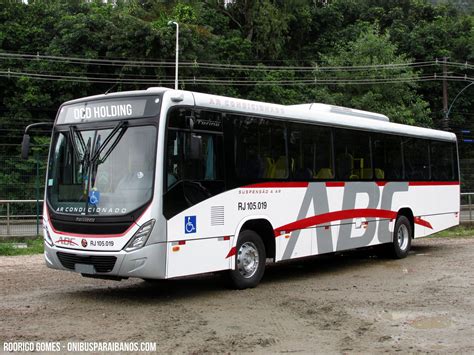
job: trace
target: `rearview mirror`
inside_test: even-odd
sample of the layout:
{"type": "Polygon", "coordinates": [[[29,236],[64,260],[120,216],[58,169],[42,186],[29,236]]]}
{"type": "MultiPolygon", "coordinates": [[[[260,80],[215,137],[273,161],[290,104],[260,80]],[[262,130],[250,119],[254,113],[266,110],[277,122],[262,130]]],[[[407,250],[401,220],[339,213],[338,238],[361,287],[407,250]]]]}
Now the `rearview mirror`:
{"type": "Polygon", "coordinates": [[[190,158],[193,159],[197,160],[201,160],[203,155],[202,150],[202,137],[197,135],[193,133],[191,133],[190,148],[190,158]]]}
{"type": "Polygon", "coordinates": [[[30,142],[30,137],[28,134],[24,134],[23,137],[21,149],[21,158],[25,160],[28,159],[29,154],[30,142]]]}

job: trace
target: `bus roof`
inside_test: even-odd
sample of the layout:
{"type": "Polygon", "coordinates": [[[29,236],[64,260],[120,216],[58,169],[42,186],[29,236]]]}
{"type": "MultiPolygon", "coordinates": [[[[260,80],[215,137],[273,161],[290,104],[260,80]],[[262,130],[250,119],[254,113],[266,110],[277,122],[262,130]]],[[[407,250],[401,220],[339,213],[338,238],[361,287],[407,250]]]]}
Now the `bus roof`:
{"type": "Polygon", "coordinates": [[[448,141],[456,141],[456,135],[450,132],[389,122],[388,116],[377,113],[317,103],[293,105],[282,105],[256,101],[178,90],[161,87],[151,87],[146,90],[128,91],[86,97],[66,102],[65,104],[79,103],[84,101],[111,98],[160,94],[167,92],[175,92],[176,95],[170,94],[177,97],[181,95],[192,95],[196,106],[238,113],[246,113],[269,116],[297,121],[318,123],[322,125],[386,133],[448,141]]]}

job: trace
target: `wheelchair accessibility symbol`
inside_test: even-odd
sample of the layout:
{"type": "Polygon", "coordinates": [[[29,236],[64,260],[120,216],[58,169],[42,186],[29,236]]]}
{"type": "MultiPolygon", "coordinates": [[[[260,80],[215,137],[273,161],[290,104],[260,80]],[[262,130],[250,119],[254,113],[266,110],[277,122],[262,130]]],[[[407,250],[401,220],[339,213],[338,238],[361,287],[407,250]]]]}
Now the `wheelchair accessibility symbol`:
{"type": "Polygon", "coordinates": [[[100,199],[100,192],[96,190],[91,190],[89,194],[89,203],[93,205],[97,205],[99,203],[100,199]]]}
{"type": "Polygon", "coordinates": [[[185,234],[196,233],[196,216],[185,216],[185,234]]]}

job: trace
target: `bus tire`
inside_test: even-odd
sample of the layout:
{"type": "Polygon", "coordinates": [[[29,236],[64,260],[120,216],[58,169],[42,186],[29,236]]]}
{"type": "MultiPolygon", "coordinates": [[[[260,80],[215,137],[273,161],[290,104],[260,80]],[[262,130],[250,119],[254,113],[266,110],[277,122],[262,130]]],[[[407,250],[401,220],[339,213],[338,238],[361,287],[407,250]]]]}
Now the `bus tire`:
{"type": "Polygon", "coordinates": [[[401,259],[406,257],[410,251],[413,232],[412,226],[408,218],[404,215],[400,215],[397,219],[395,225],[393,236],[392,244],[390,246],[390,253],[393,258],[397,259],[401,259]]]}
{"type": "Polygon", "coordinates": [[[243,289],[256,287],[262,278],[265,270],[266,254],[264,243],[259,235],[255,232],[251,230],[244,230],[239,235],[236,247],[235,262],[235,269],[229,271],[229,278],[231,282],[231,286],[236,289],[243,289]]]}

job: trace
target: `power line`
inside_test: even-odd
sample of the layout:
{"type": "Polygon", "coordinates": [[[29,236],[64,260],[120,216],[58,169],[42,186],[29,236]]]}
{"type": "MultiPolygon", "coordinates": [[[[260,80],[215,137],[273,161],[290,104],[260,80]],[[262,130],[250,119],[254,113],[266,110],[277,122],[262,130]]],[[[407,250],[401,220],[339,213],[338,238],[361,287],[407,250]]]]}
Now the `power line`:
{"type": "MultiPolygon", "coordinates": [[[[199,62],[181,62],[180,67],[200,69],[245,70],[256,70],[260,71],[269,70],[275,71],[280,70],[305,71],[337,71],[341,70],[348,71],[356,71],[372,69],[375,70],[390,70],[431,66],[441,64],[438,60],[434,61],[427,61],[399,63],[379,64],[348,66],[321,66],[317,64],[309,66],[285,66],[263,65],[252,65],[221,63],[199,62]]],[[[88,58],[31,54],[23,54],[3,52],[0,55],[0,59],[29,60],[38,60],[57,62],[65,62],[74,64],[119,66],[165,68],[174,68],[174,62],[164,61],[129,60],[121,59],[110,59],[88,58]]],[[[448,66],[462,67],[466,69],[473,69],[474,65],[469,63],[447,62],[448,66]]]]}
{"type": "MultiPolygon", "coordinates": [[[[416,82],[445,80],[454,81],[474,81],[474,78],[463,76],[448,76],[435,74],[424,76],[405,76],[389,78],[371,78],[349,79],[340,78],[322,79],[317,78],[303,79],[279,80],[231,80],[209,79],[190,78],[186,79],[180,79],[181,83],[193,85],[233,85],[237,86],[250,85],[298,85],[303,84],[307,85],[358,84],[384,84],[402,82],[416,82]]],[[[40,80],[63,81],[68,81],[88,83],[102,83],[111,84],[115,83],[130,84],[157,85],[170,84],[174,83],[172,79],[159,79],[155,80],[118,78],[114,79],[101,77],[73,76],[40,74],[25,72],[0,71],[0,77],[18,78],[25,77],[40,80]]]]}
{"type": "MultiPolygon", "coordinates": [[[[266,62],[287,62],[291,61],[308,62],[314,62],[314,57],[309,58],[295,58],[273,59],[244,59],[239,61],[244,62],[261,63],[266,62]]],[[[13,56],[17,55],[20,56],[27,55],[35,58],[40,58],[46,54],[39,54],[39,51],[35,54],[22,52],[20,51],[15,51],[10,49],[8,52],[1,52],[13,56]]],[[[95,58],[73,57],[75,58],[99,60],[103,59],[104,60],[116,61],[121,60],[131,60],[122,57],[100,56],[96,56],[95,58]]],[[[149,61],[156,62],[160,62],[161,60],[157,58],[148,58],[149,61]]],[[[210,63],[221,64],[217,61],[213,62],[211,59],[210,63]]],[[[165,61],[165,62],[174,64],[174,61],[165,61]]],[[[59,55],[58,55],[55,57],[64,57],[59,55]]],[[[420,60],[421,63],[424,60],[420,60]]],[[[142,61],[140,60],[134,60],[137,61],[142,61]]]]}

